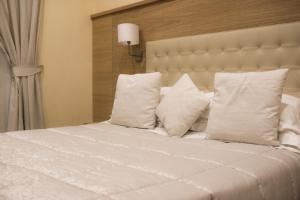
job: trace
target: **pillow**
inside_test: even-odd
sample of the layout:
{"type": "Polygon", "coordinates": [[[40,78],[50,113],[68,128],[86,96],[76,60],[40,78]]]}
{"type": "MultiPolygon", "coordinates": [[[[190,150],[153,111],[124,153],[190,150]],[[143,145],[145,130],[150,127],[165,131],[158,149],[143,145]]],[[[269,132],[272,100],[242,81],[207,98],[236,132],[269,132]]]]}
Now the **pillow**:
{"type": "Polygon", "coordinates": [[[156,114],[169,135],[174,136],[183,136],[189,129],[198,117],[202,114],[209,103],[209,101],[204,94],[199,91],[190,78],[187,74],[184,74],[175,84],[170,91],[161,101],[156,110],[156,114]]]}
{"type": "Polygon", "coordinates": [[[160,90],[160,100],[161,100],[171,91],[172,87],[161,87],[160,90]]]}
{"type": "Polygon", "coordinates": [[[216,73],[214,85],[215,91],[213,102],[208,121],[207,131],[208,131],[208,139],[217,139],[221,140],[259,144],[277,146],[279,145],[278,136],[278,127],[280,114],[281,98],[283,87],[288,71],[287,69],[281,69],[265,72],[231,73],[216,73]]]}
{"type": "Polygon", "coordinates": [[[297,98],[289,95],[283,95],[282,98],[281,111],[279,129],[279,140],[281,144],[287,146],[291,147],[296,148],[300,151],[300,99],[297,98]]]}
{"type": "MultiPolygon", "coordinates": [[[[300,99],[283,93],[281,101],[281,107],[279,129],[279,140],[281,145],[287,146],[296,149],[300,150],[300,99]]],[[[205,132],[207,127],[208,118],[211,107],[214,94],[213,92],[203,93],[210,101],[209,105],[206,109],[204,113],[200,116],[192,126],[190,130],[197,132],[205,132]]],[[[162,99],[171,89],[171,87],[161,87],[160,94],[162,99]]],[[[198,135],[194,133],[190,135],[198,135]]]]}
{"type": "Polygon", "coordinates": [[[297,98],[289,95],[283,94],[282,99],[281,110],[279,128],[279,132],[282,133],[292,132],[296,134],[300,135],[300,99],[297,98]]]}
{"type": "MultiPolygon", "coordinates": [[[[286,94],[282,95],[279,129],[279,141],[281,145],[283,145],[300,150],[300,99],[286,94]]],[[[208,116],[210,111],[212,102],[211,101],[209,105],[203,114],[204,115],[200,116],[192,126],[191,130],[193,131],[200,132],[205,132],[207,127],[208,116]]],[[[206,96],[212,100],[213,94],[214,93],[205,93],[206,96]]]]}
{"type": "MultiPolygon", "coordinates": [[[[279,133],[281,134],[287,132],[292,132],[296,134],[300,135],[300,99],[286,94],[282,95],[281,105],[279,129],[279,133]]],[[[213,92],[205,93],[205,95],[209,98],[210,102],[209,106],[207,108],[204,113],[200,116],[192,126],[191,130],[194,131],[200,132],[204,132],[206,130],[208,119],[209,113],[211,109],[212,101],[214,93],[213,92]]]]}
{"type": "MultiPolygon", "coordinates": [[[[160,102],[165,96],[165,95],[169,93],[172,87],[161,87],[160,90],[160,102]]],[[[158,119],[160,118],[157,118],[156,125],[156,127],[161,128],[163,128],[163,126],[160,120],[158,119]]]]}
{"type": "Polygon", "coordinates": [[[205,111],[195,122],[190,129],[190,130],[198,132],[205,132],[207,127],[207,125],[209,114],[212,104],[212,102],[214,94],[213,92],[204,93],[204,95],[208,98],[210,102],[205,111]]]}
{"type": "MultiPolygon", "coordinates": [[[[206,131],[207,124],[209,112],[210,112],[211,103],[213,98],[214,93],[212,92],[204,92],[203,94],[207,97],[210,102],[209,103],[209,104],[202,115],[195,121],[190,129],[190,130],[198,132],[202,132],[206,131]]],[[[161,87],[160,94],[161,101],[168,93],[169,93],[172,88],[173,87],[161,87]]],[[[161,123],[158,118],[157,126],[159,127],[162,127],[161,123]]]]}
{"type": "Polygon", "coordinates": [[[156,121],[155,109],[159,103],[160,99],[160,89],[161,75],[158,71],[154,73],[152,73],[129,75],[121,74],[118,78],[115,97],[113,107],[111,118],[111,123],[130,127],[145,128],[154,128],[156,121]]]}

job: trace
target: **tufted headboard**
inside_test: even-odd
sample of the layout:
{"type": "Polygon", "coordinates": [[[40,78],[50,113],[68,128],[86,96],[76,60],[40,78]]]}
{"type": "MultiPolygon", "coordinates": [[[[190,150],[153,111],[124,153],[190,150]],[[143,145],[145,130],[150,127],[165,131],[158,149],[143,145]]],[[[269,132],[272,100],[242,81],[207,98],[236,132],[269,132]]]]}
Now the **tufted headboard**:
{"type": "Polygon", "coordinates": [[[164,86],[169,86],[174,84],[183,73],[188,73],[198,87],[203,90],[213,90],[214,73],[219,72],[236,72],[259,71],[269,70],[281,68],[288,68],[290,69],[287,81],[285,87],[285,92],[296,96],[300,96],[300,21],[292,23],[246,29],[216,33],[206,34],[147,42],[146,47],[146,72],[153,72],[158,71],[162,73],[164,86]]]}

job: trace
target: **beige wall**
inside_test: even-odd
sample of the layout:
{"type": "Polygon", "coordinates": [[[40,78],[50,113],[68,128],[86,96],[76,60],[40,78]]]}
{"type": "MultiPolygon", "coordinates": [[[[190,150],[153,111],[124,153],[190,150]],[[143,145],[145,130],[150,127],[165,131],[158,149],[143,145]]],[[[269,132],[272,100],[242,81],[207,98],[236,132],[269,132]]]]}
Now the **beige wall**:
{"type": "Polygon", "coordinates": [[[45,121],[46,127],[53,127],[69,125],[74,125],[92,121],[92,81],[91,32],[91,22],[83,0],[44,0],[44,15],[41,26],[41,36],[40,41],[41,45],[40,52],[40,63],[44,65],[44,71],[42,76],[43,94],[43,100],[45,116],[45,121]]]}
{"type": "Polygon", "coordinates": [[[44,0],[43,13],[44,16],[41,23],[40,46],[40,64],[44,64],[44,71],[42,76],[43,96],[43,100],[45,116],[45,121],[46,127],[55,127],[60,126],[75,125],[92,122],[92,39],[90,15],[102,11],[111,9],[138,1],[139,0],[48,0],[44,0]]]}

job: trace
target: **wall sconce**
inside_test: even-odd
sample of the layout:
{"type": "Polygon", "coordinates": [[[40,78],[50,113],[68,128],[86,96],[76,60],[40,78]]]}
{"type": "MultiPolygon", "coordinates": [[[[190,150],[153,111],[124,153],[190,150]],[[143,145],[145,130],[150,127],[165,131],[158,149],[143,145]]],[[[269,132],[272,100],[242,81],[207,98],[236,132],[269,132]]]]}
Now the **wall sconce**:
{"type": "Polygon", "coordinates": [[[135,24],[129,23],[123,23],[118,25],[118,42],[124,45],[127,45],[128,47],[128,52],[130,56],[134,57],[137,62],[141,62],[143,58],[143,51],[140,47],[132,49],[134,48],[131,46],[138,45],[139,45],[139,26],[135,24]]]}

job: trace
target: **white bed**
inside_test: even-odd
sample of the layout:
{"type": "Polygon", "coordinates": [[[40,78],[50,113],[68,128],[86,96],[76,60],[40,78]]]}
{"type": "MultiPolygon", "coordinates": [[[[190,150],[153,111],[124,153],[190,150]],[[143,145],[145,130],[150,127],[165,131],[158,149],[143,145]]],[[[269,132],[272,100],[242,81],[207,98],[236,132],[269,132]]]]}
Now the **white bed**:
{"type": "Polygon", "coordinates": [[[103,123],[81,126],[31,131],[6,133],[0,136],[0,166],[1,170],[0,181],[0,199],[128,199],[132,200],[149,199],[204,199],[258,199],[299,199],[300,177],[300,156],[287,150],[280,150],[266,146],[237,143],[225,143],[211,140],[195,139],[183,139],[175,137],[167,137],[144,130],[112,125],[103,123]]]}
{"type": "MultiPolygon", "coordinates": [[[[64,200],[69,199],[80,200],[191,200],[300,200],[300,154],[286,149],[260,145],[240,143],[227,143],[219,141],[205,139],[205,133],[193,133],[182,138],[165,136],[162,129],[150,130],[124,127],[104,122],[89,125],[4,133],[0,135],[0,200],[21,200],[34,199],[64,200]]],[[[163,81],[165,85],[171,85],[184,73],[188,73],[200,89],[212,90],[214,72],[222,71],[252,71],[274,69],[285,67],[291,69],[284,92],[298,96],[300,89],[300,23],[294,23],[220,33],[148,42],[147,47],[147,72],[160,71],[163,75],[163,81]]]]}

